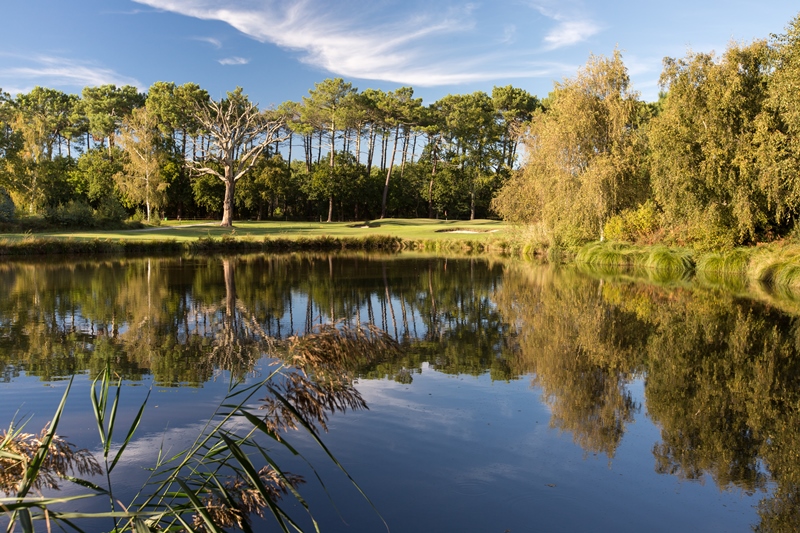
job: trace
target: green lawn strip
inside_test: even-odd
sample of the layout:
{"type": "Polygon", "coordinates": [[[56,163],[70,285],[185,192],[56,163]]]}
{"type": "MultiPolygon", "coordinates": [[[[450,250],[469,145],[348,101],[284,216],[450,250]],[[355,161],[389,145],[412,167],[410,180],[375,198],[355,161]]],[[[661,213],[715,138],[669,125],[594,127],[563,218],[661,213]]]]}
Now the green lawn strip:
{"type": "MultiPolygon", "coordinates": [[[[326,236],[339,237],[360,237],[373,235],[387,235],[400,237],[406,240],[425,239],[487,240],[505,231],[506,225],[502,222],[487,220],[465,221],[444,221],[425,219],[386,219],[377,221],[340,223],[298,222],[258,222],[242,221],[234,223],[234,228],[222,228],[212,222],[194,221],[190,224],[177,224],[169,222],[162,226],[135,230],[109,230],[63,231],[38,233],[34,236],[38,239],[52,238],[57,239],[90,240],[96,239],[158,241],[162,240],[189,241],[201,238],[219,238],[223,236],[248,237],[261,239],[268,236],[290,238],[326,236]],[[476,233],[457,233],[452,230],[470,232],[476,233]]],[[[12,241],[31,237],[23,233],[1,235],[4,240],[12,241]]]]}
{"type": "Polygon", "coordinates": [[[404,249],[451,252],[482,252],[490,249],[505,250],[505,241],[500,237],[507,227],[502,223],[488,220],[468,221],[440,221],[424,219],[387,219],[373,222],[348,223],[274,222],[237,222],[233,228],[223,228],[214,223],[158,226],[135,230],[81,231],[65,231],[31,234],[6,234],[0,237],[0,255],[31,255],[54,254],[178,252],[239,252],[260,251],[269,252],[303,250],[395,250],[404,249]]]}

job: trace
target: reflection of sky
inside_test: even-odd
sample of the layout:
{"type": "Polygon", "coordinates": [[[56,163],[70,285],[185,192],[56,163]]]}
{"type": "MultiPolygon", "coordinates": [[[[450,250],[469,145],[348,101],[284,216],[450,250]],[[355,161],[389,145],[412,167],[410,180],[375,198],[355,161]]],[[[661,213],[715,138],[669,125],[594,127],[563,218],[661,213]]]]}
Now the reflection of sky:
{"type": "MultiPolygon", "coordinates": [[[[551,413],[528,378],[509,382],[492,381],[487,374],[479,377],[444,375],[425,365],[410,385],[384,380],[361,380],[357,385],[370,410],[333,415],[325,442],[369,496],[394,531],[589,531],[602,524],[616,531],[737,531],[756,521],[753,507],[756,500],[737,493],[720,492],[712,483],[683,483],[671,476],[654,474],[652,448],[659,439],[659,432],[642,411],[628,427],[614,459],[586,454],[568,435],[549,427],[551,413]]],[[[202,418],[209,415],[225,395],[227,382],[224,376],[199,388],[154,388],[141,427],[114,475],[122,502],[149,476],[143,467],[152,465],[162,444],[173,453],[192,443],[202,426],[202,418]]],[[[304,474],[310,482],[302,489],[323,529],[372,532],[382,526],[369,506],[307,435],[291,432],[287,438],[317,468],[337,508],[349,525],[346,529],[331,502],[303,462],[274,450],[292,472],[304,474]]],[[[77,444],[97,448],[97,435],[89,404],[87,377],[77,376],[60,431],[77,444]]],[[[38,413],[31,427],[41,427],[42,413],[52,413],[65,389],[65,382],[46,384],[24,376],[11,385],[0,385],[4,399],[8,399],[13,385],[16,397],[28,397],[20,413],[38,413]]],[[[118,430],[121,439],[134,410],[147,394],[149,382],[122,388],[123,413],[118,430]]],[[[644,403],[642,379],[630,384],[635,401],[644,403]]],[[[10,419],[12,402],[4,401],[0,407],[1,419],[10,419]]],[[[85,509],[104,510],[104,498],[85,503],[85,509]]],[[[257,370],[261,377],[271,370],[262,360],[257,370]]]]}
{"type": "MultiPolygon", "coordinates": [[[[406,308],[407,330],[402,317],[402,305],[399,298],[391,295],[388,300],[384,296],[370,292],[367,299],[371,303],[374,323],[394,338],[403,338],[406,334],[412,338],[423,338],[428,331],[424,320],[417,310],[410,307],[406,308]],[[382,305],[385,305],[385,316],[383,316],[382,305]]],[[[307,293],[293,290],[291,294],[291,306],[287,308],[284,316],[279,319],[282,333],[305,333],[305,328],[309,298],[307,293]]],[[[366,301],[358,307],[352,316],[335,318],[340,319],[350,319],[354,324],[359,321],[363,324],[370,322],[369,311],[369,305],[366,301]]],[[[312,298],[312,317],[314,325],[329,322],[330,312],[315,303],[312,298]]]]}
{"type": "MultiPolygon", "coordinates": [[[[612,462],[605,456],[588,455],[572,442],[571,436],[549,428],[550,412],[541,401],[541,391],[530,387],[530,380],[492,382],[488,376],[448,376],[425,367],[410,385],[384,381],[361,381],[358,386],[371,409],[367,412],[336,417],[327,439],[334,454],[347,466],[395,531],[729,531],[748,530],[748,523],[755,522],[754,501],[737,493],[722,493],[712,484],[682,483],[675,478],[655,474],[652,447],[659,439],[659,430],[641,413],[628,428],[612,462]]],[[[347,499],[341,514],[355,517],[351,531],[369,531],[367,510],[355,499],[347,499]]],[[[631,384],[635,401],[644,402],[642,380],[631,384]]],[[[336,482],[334,494],[348,493],[346,485],[336,482]]]]}

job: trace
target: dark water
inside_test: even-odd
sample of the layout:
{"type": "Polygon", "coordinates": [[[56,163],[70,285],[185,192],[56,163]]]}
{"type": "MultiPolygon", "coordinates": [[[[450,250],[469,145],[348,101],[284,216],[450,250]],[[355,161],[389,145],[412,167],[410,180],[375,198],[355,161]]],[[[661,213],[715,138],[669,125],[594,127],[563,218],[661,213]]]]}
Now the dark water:
{"type": "MultiPolygon", "coordinates": [[[[97,433],[88,397],[91,380],[108,365],[123,381],[121,418],[127,422],[152,388],[143,422],[114,475],[117,496],[129,499],[143,484],[160,448],[177,450],[192,440],[227,392],[232,376],[253,383],[272,372],[264,352],[283,353],[289,336],[319,333],[320,325],[336,322],[340,328],[374,325],[400,344],[390,355],[357,359],[346,371],[368,407],[330,415],[323,439],[394,531],[797,531],[800,524],[800,334],[793,303],[699,287],[661,287],[628,281],[600,280],[566,269],[475,259],[294,255],[282,257],[99,260],[70,263],[7,263],[0,266],[0,425],[31,416],[29,428],[40,428],[54,412],[70,376],[76,376],[59,431],[73,443],[99,452],[97,433]]],[[[276,450],[282,466],[307,478],[301,489],[323,531],[382,531],[381,518],[308,436],[300,432],[286,437],[316,468],[324,487],[305,462],[276,450]]],[[[103,510],[107,500],[76,503],[76,510],[103,510]]],[[[84,490],[64,486],[66,496],[84,490]]]]}

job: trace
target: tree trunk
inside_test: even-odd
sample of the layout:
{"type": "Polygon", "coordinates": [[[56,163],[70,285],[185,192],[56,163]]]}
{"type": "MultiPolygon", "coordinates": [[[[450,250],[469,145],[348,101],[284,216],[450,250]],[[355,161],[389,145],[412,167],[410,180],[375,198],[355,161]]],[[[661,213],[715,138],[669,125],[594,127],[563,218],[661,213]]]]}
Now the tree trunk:
{"type": "MultiPolygon", "coordinates": [[[[329,169],[329,179],[331,184],[333,184],[334,177],[335,157],[335,120],[331,120],[330,139],[329,169]]],[[[329,196],[329,202],[327,222],[332,222],[333,204],[333,195],[332,192],[329,196]]]]}
{"type": "Polygon", "coordinates": [[[374,151],[375,145],[375,138],[374,123],[370,123],[370,126],[368,136],[368,143],[367,166],[366,171],[368,178],[370,174],[373,162],[374,151]]]}
{"type": "Polygon", "coordinates": [[[470,198],[471,196],[470,207],[470,220],[474,220],[475,218],[475,190],[474,181],[471,187],[471,191],[470,198]]]}
{"type": "Polygon", "coordinates": [[[223,216],[220,226],[225,227],[233,227],[234,196],[234,192],[235,182],[231,174],[233,169],[226,165],[225,172],[225,195],[223,205],[223,216]]]}
{"type": "Polygon", "coordinates": [[[391,159],[389,163],[383,193],[382,200],[381,219],[385,218],[386,213],[389,185],[393,167],[395,154],[397,145],[397,141],[399,133],[399,123],[396,128],[391,156],[391,159]]]}
{"type": "Polygon", "coordinates": [[[360,166],[360,152],[361,142],[362,126],[363,125],[359,124],[355,131],[356,135],[355,149],[356,167],[360,166]]]}
{"type": "Polygon", "coordinates": [[[434,154],[433,159],[431,177],[429,184],[428,193],[428,218],[434,218],[433,215],[432,192],[434,184],[434,178],[436,173],[437,161],[434,154]]]}
{"type": "Polygon", "coordinates": [[[410,139],[410,133],[407,129],[404,133],[404,137],[402,150],[401,165],[401,175],[400,173],[401,179],[404,175],[404,171],[407,157],[408,153],[408,147],[410,139]]]}
{"type": "Polygon", "coordinates": [[[433,138],[429,136],[428,139],[428,143],[431,144],[431,149],[430,153],[432,169],[428,189],[428,217],[432,219],[433,218],[433,211],[432,194],[438,161],[437,154],[438,144],[440,139],[437,137],[433,138]]]}

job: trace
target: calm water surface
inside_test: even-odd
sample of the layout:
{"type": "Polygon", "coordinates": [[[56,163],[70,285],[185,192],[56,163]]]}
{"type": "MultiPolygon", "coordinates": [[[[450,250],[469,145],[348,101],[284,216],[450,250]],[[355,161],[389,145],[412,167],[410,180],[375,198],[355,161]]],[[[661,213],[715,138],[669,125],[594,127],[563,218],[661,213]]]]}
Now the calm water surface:
{"type": "MultiPolygon", "coordinates": [[[[479,259],[361,256],[293,255],[219,258],[136,259],[0,264],[0,425],[32,416],[29,428],[39,428],[51,417],[65,389],[65,377],[76,376],[59,431],[79,446],[100,452],[88,392],[91,379],[108,365],[123,379],[123,419],[129,420],[149,390],[153,390],[139,431],[114,474],[119,499],[130,498],[143,483],[160,447],[177,450],[193,440],[226,393],[232,377],[255,383],[272,371],[269,356],[285,350],[288,336],[313,334],[331,322],[355,328],[372,324],[400,343],[391,356],[358,360],[348,371],[368,408],[330,414],[323,440],[365,492],[393,532],[430,531],[796,531],[800,526],[800,333],[795,303],[763,295],[737,296],[727,290],[684,286],[665,288],[643,283],[597,279],[568,269],[479,259]]],[[[276,450],[281,465],[308,480],[300,487],[323,531],[385,531],[380,517],[307,435],[289,433],[286,438],[316,467],[324,488],[305,462],[276,450]]],[[[104,510],[105,501],[81,503],[82,510],[104,510]]]]}

